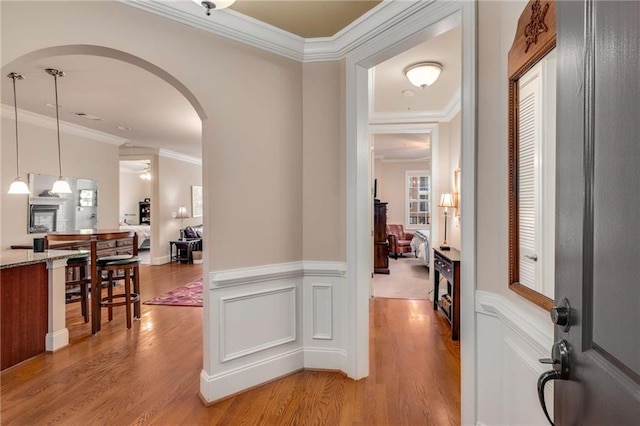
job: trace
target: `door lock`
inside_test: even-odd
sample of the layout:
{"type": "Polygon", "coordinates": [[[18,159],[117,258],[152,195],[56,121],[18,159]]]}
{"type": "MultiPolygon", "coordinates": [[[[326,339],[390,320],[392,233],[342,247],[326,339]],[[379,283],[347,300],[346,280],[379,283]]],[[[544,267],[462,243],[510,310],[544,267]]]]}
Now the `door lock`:
{"type": "Polygon", "coordinates": [[[555,343],[552,348],[551,359],[540,359],[539,362],[553,365],[553,369],[542,374],[539,378],[537,384],[538,397],[544,413],[547,419],[552,426],[555,426],[548,413],[545,400],[544,391],[544,387],[549,381],[556,380],[569,380],[570,370],[569,345],[567,341],[563,339],[555,343]]]}
{"type": "Polygon", "coordinates": [[[568,332],[571,326],[571,307],[568,298],[564,297],[560,299],[559,304],[550,309],[550,314],[552,322],[557,325],[563,327],[563,331],[568,332]]]}

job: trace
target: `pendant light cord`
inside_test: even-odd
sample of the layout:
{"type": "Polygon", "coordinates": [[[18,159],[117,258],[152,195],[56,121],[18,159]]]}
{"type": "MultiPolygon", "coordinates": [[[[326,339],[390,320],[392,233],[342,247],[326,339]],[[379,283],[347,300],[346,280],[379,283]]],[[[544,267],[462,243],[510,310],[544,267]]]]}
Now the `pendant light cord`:
{"type": "Polygon", "coordinates": [[[16,145],[16,162],[17,176],[20,177],[19,158],[18,130],[17,109],[16,83],[16,79],[20,78],[14,73],[12,73],[11,77],[13,81],[14,106],[15,120],[16,145]]]}
{"type": "Polygon", "coordinates": [[[53,73],[54,79],[55,92],[56,112],[57,134],[58,151],[59,155],[59,176],[62,177],[61,164],[61,145],[60,140],[59,109],[58,100],[57,77],[58,77],[57,73],[53,73]]]}

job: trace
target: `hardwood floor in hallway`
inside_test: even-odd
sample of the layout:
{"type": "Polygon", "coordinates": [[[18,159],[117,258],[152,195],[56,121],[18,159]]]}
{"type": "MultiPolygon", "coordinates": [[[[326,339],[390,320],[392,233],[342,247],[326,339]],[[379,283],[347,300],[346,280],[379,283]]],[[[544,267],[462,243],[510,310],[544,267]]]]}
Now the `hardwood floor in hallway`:
{"type": "MultiPolygon", "coordinates": [[[[127,332],[123,308],[114,310],[114,320],[108,324],[104,318],[101,333],[90,336],[90,325],[82,322],[79,303],[67,305],[67,316],[72,344],[53,354],[42,354],[2,372],[0,379],[0,425],[39,425],[44,424],[89,425],[105,424],[214,425],[384,425],[456,425],[460,423],[460,376],[459,343],[450,340],[447,322],[433,310],[428,300],[375,299],[371,303],[371,368],[369,377],[356,382],[335,372],[303,371],[235,396],[206,408],[197,396],[202,365],[202,308],[142,305],[142,318],[127,332]]],[[[142,301],[202,277],[202,266],[169,264],[161,266],[141,266],[142,301]]]]}

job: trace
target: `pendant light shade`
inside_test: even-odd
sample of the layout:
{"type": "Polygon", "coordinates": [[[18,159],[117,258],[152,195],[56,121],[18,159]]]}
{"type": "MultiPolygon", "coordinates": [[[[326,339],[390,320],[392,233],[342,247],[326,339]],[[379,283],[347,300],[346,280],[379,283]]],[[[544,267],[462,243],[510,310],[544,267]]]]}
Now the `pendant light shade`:
{"type": "Polygon", "coordinates": [[[57,80],[58,77],[62,77],[65,75],[64,72],[54,69],[46,69],[46,72],[54,77],[55,99],[56,113],[57,135],[58,150],[59,164],[59,179],[55,182],[51,191],[52,193],[61,194],[68,194],[72,193],[71,189],[68,183],[62,174],[61,163],[61,153],[60,134],[59,111],[57,80]]]}
{"type": "Polygon", "coordinates": [[[16,80],[23,80],[24,76],[20,74],[12,72],[6,76],[13,80],[13,89],[14,101],[15,123],[16,145],[16,178],[11,184],[9,189],[8,194],[30,194],[28,186],[22,179],[20,176],[19,159],[18,127],[17,105],[16,86],[16,80]]]}

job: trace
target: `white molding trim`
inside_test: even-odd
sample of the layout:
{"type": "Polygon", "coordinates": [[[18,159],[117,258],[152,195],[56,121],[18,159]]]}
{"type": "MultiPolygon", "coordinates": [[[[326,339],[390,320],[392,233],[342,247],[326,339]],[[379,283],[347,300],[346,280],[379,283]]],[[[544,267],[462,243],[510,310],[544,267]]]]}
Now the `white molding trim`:
{"type": "MultiPolygon", "coordinates": [[[[60,132],[85,138],[96,141],[119,146],[129,141],[127,139],[113,135],[61,120],[60,123],[60,132]]],[[[19,122],[25,123],[52,130],[56,130],[57,126],[55,118],[35,113],[18,108],[19,122]]],[[[15,119],[14,108],[2,103],[1,112],[2,117],[11,119],[15,119]]]]}
{"type": "Polygon", "coordinates": [[[319,340],[333,340],[333,284],[311,284],[312,296],[312,339],[319,340]],[[319,289],[328,292],[329,303],[328,318],[328,333],[322,333],[318,331],[318,314],[316,299],[317,301],[317,293],[319,289]]]}
{"type": "Polygon", "coordinates": [[[202,166],[202,159],[188,155],[176,152],[161,148],[158,151],[158,155],[162,157],[169,158],[189,163],[198,165],[202,166]]]}
{"type": "Polygon", "coordinates": [[[286,263],[267,265],[229,270],[209,272],[209,289],[237,285],[242,285],[260,282],[299,277],[303,276],[303,262],[291,262],[286,263]]]}
{"type": "Polygon", "coordinates": [[[344,372],[347,358],[347,353],[342,349],[318,347],[304,347],[304,368],[308,369],[331,370],[338,370],[344,372]]]}
{"type": "Polygon", "coordinates": [[[312,261],[303,261],[302,263],[305,277],[332,277],[343,278],[346,274],[346,262],[334,262],[312,261]]]}
{"type": "Polygon", "coordinates": [[[553,342],[553,331],[547,322],[542,321],[538,318],[528,314],[515,304],[503,296],[493,293],[482,291],[476,291],[476,313],[483,314],[499,318],[501,322],[511,329],[524,340],[541,353],[547,353],[553,342]]]}
{"type": "Polygon", "coordinates": [[[461,92],[459,88],[442,110],[424,111],[401,112],[389,113],[373,113],[370,117],[369,123],[372,125],[393,124],[412,123],[439,122],[450,122],[461,109],[461,92]]]}
{"type": "Polygon", "coordinates": [[[264,291],[255,292],[239,295],[220,298],[219,305],[220,360],[221,363],[246,356],[295,341],[297,337],[296,328],[297,318],[296,299],[296,285],[271,289],[264,291]],[[291,321],[290,325],[291,335],[266,343],[248,348],[232,353],[227,353],[228,342],[227,323],[226,316],[228,303],[271,295],[280,293],[290,293],[290,303],[291,321]]]}
{"type": "Polygon", "coordinates": [[[385,0],[332,37],[304,38],[229,9],[216,11],[207,17],[203,9],[193,2],[146,0],[116,0],[122,3],[181,23],[205,31],[292,59],[304,62],[327,61],[339,60],[372,38],[393,29],[397,24],[406,20],[418,11],[431,6],[432,1],[399,1],[385,0]]]}
{"type": "Polygon", "coordinates": [[[69,345],[69,332],[67,328],[63,328],[54,332],[48,332],[45,337],[45,347],[46,351],[51,352],[57,351],[57,350],[69,345]]]}
{"type": "Polygon", "coordinates": [[[215,374],[209,375],[202,369],[200,376],[200,391],[204,400],[208,402],[213,402],[225,397],[244,391],[252,387],[295,372],[303,369],[304,363],[304,352],[302,348],[296,348],[292,350],[229,370],[215,374]]]}
{"type": "Polygon", "coordinates": [[[166,255],[165,256],[155,257],[150,260],[151,265],[162,265],[170,262],[172,260],[171,259],[170,255],[166,255]]]}

